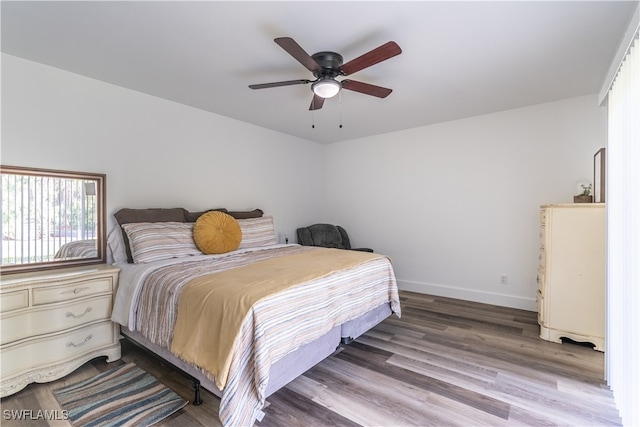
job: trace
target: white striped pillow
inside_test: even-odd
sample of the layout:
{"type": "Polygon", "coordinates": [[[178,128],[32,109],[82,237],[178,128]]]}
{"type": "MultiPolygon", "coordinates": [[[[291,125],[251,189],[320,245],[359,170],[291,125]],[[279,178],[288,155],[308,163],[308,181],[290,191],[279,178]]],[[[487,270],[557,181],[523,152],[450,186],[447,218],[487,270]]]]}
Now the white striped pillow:
{"type": "Polygon", "coordinates": [[[137,223],[121,224],[127,235],[129,240],[133,260],[135,264],[146,263],[165,259],[176,258],[194,255],[202,255],[202,253],[197,247],[193,238],[193,229],[194,223],[168,222],[158,222],[154,223],[137,223]]]}
{"type": "Polygon", "coordinates": [[[251,248],[277,244],[273,220],[273,216],[264,216],[259,218],[241,219],[237,220],[240,226],[242,233],[242,239],[238,249],[251,248]]]}

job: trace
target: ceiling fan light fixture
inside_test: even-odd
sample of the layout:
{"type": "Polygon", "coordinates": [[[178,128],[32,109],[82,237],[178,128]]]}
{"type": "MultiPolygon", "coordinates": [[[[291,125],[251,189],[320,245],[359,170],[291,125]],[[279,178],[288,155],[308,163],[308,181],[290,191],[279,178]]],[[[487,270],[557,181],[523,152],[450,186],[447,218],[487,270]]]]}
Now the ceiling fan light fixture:
{"type": "Polygon", "coordinates": [[[315,82],[312,86],[312,90],[314,93],[316,95],[323,98],[330,98],[338,94],[341,88],[341,84],[337,81],[332,78],[324,78],[315,82]]]}

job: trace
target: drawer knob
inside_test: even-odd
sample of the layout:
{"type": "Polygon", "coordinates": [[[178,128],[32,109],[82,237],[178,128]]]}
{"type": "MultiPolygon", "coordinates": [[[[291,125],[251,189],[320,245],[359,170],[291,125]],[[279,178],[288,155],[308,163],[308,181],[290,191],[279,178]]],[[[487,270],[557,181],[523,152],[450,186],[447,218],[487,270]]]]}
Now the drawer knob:
{"type": "Polygon", "coordinates": [[[88,313],[92,311],[92,307],[90,306],[91,307],[87,307],[84,312],[78,315],[73,314],[72,312],[68,312],[66,313],[66,317],[68,318],[72,317],[78,319],[76,318],[81,318],[87,314],[88,313]]]}
{"type": "Polygon", "coordinates": [[[68,290],[61,293],[62,294],[67,294],[71,293],[75,295],[76,295],[85,290],[90,289],[87,287],[83,287],[81,288],[75,288],[72,290],[68,290]]]}
{"type": "Polygon", "coordinates": [[[70,348],[71,347],[80,347],[86,344],[89,340],[93,338],[93,334],[89,334],[83,341],[77,344],[72,342],[71,341],[66,344],[66,347],[70,348]]]}

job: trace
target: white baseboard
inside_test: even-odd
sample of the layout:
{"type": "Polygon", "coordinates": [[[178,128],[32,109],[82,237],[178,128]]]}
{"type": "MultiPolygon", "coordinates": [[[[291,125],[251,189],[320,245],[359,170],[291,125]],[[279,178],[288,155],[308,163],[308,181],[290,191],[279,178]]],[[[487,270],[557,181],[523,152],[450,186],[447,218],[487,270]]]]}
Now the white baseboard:
{"type": "Polygon", "coordinates": [[[537,311],[537,304],[535,298],[526,298],[518,296],[481,291],[470,289],[410,281],[397,280],[398,289],[432,295],[459,299],[489,304],[526,310],[533,311],[537,311]]]}

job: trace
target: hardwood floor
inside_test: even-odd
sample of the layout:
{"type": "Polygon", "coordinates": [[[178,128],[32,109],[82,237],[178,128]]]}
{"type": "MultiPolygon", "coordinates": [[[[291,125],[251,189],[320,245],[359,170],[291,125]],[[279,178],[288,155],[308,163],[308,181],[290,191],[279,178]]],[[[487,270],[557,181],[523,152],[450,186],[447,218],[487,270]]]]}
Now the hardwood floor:
{"type": "MultiPolygon", "coordinates": [[[[264,418],[257,426],[522,426],[561,426],[622,425],[612,397],[603,379],[604,355],[588,347],[571,343],[557,344],[540,340],[535,311],[531,312],[402,291],[402,319],[392,316],[348,346],[344,347],[269,398],[264,418]]],[[[17,394],[2,400],[2,410],[21,409],[59,409],[51,390],[109,369],[116,364],[133,361],[188,400],[193,398],[190,382],[179,374],[129,343],[123,342],[123,359],[108,365],[103,358],[94,360],[63,379],[52,383],[31,385],[17,394]]],[[[220,426],[217,416],[219,399],[203,390],[203,405],[189,405],[157,426],[220,426]]],[[[29,426],[69,426],[67,421],[48,422],[38,419],[29,426]]],[[[3,417],[2,426],[27,425],[3,417]]]]}

